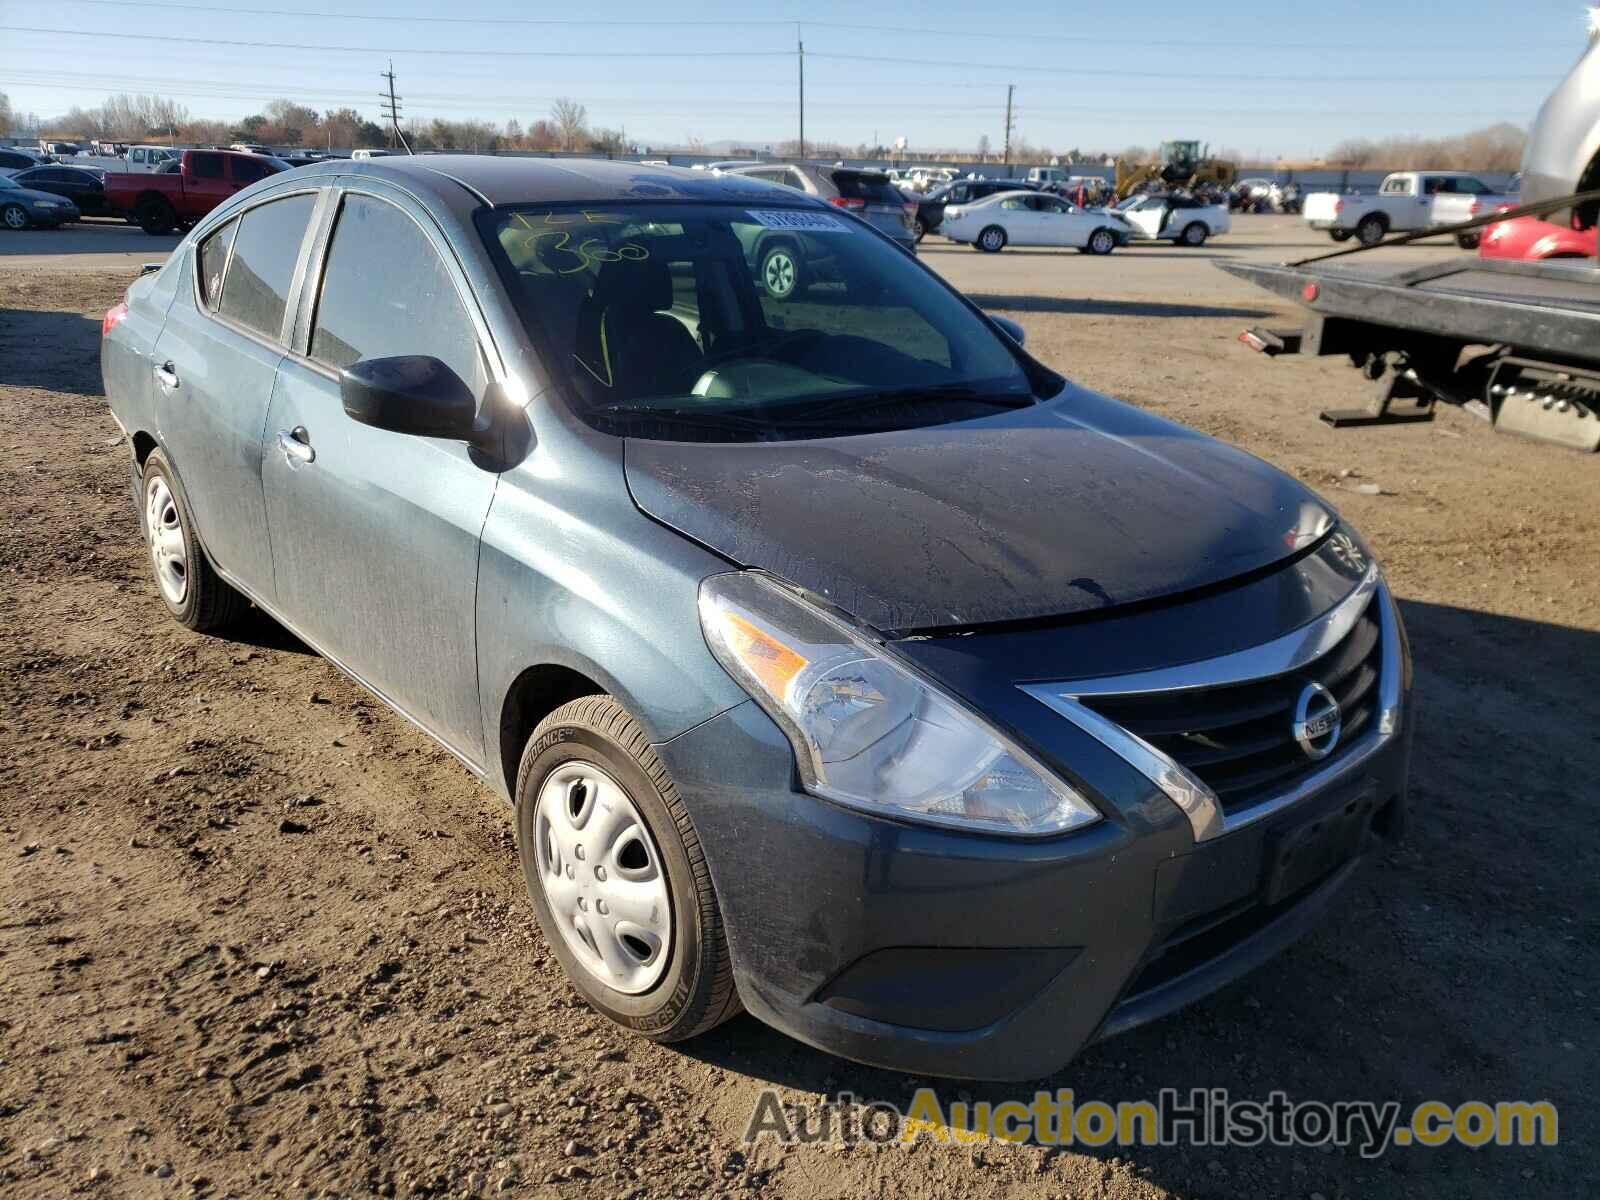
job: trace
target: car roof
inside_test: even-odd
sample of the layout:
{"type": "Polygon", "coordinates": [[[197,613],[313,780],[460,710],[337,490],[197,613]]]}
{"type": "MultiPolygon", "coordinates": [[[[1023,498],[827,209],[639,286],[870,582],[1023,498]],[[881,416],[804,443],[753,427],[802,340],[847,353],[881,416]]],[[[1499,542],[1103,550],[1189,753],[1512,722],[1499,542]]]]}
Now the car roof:
{"type": "MultiPolygon", "coordinates": [[[[428,192],[453,205],[461,202],[463,190],[490,206],[530,203],[565,203],[668,200],[741,203],[754,198],[771,200],[774,186],[736,173],[715,174],[682,167],[647,167],[637,162],[596,159],[550,159],[461,154],[432,154],[417,156],[389,156],[365,160],[329,160],[295,169],[298,178],[320,175],[362,176],[389,180],[418,191],[428,192]]],[[[785,202],[805,204],[819,203],[792,189],[785,202]]]]}

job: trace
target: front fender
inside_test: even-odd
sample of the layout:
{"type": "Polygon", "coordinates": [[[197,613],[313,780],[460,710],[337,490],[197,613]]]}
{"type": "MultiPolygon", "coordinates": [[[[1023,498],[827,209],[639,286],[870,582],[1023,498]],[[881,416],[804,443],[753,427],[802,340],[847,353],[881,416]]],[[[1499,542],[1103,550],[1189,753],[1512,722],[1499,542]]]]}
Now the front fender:
{"type": "MultiPolygon", "coordinates": [[[[487,763],[500,763],[508,749],[513,762],[521,748],[501,746],[501,716],[513,686],[527,669],[549,665],[576,671],[622,702],[653,744],[666,741],[749,698],[710,655],[698,622],[698,587],[703,577],[729,568],[723,560],[638,512],[628,494],[618,462],[588,464],[589,471],[552,472],[539,449],[530,459],[504,474],[482,536],[477,603],[479,669],[487,763]]],[[[505,794],[506,782],[495,772],[491,780],[505,794]]]]}

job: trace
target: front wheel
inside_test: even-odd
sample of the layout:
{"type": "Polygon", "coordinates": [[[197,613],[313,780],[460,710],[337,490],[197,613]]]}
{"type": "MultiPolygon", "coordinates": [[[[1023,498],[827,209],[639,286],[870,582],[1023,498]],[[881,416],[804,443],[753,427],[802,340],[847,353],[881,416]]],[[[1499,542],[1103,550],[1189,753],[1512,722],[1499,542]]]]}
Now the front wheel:
{"type": "Polygon", "coordinates": [[[976,241],[978,248],[987,253],[996,253],[1003,249],[1007,243],[1007,236],[1004,230],[997,226],[989,226],[980,233],[976,241]]]}
{"type": "Polygon", "coordinates": [[[1190,247],[1201,247],[1205,242],[1209,234],[1209,229],[1203,222],[1195,221],[1187,225],[1182,231],[1180,239],[1183,245],[1190,247]]]}
{"type": "Polygon", "coordinates": [[[1463,232],[1455,235],[1456,243],[1460,249],[1470,251],[1478,248],[1481,235],[1475,232],[1463,232]]]}
{"type": "Polygon", "coordinates": [[[0,222],[7,228],[14,231],[19,231],[27,229],[30,223],[30,219],[25,208],[18,204],[12,203],[0,208],[0,222]]]}
{"type": "Polygon", "coordinates": [[[1088,240],[1087,249],[1089,253],[1096,255],[1109,255],[1115,248],[1116,240],[1113,234],[1108,230],[1102,228],[1094,231],[1088,240]]]}
{"type": "Polygon", "coordinates": [[[596,1010],[623,1027],[662,1043],[683,1040],[711,1029],[740,1011],[720,910],[699,839],[681,797],[637,722],[610,696],[593,695],[569,702],[540,722],[523,752],[516,788],[518,846],[526,884],[546,938],[572,984],[596,1010]]]}
{"type": "Polygon", "coordinates": [[[919,244],[926,235],[927,231],[926,225],[920,216],[914,219],[913,227],[914,240],[919,244]]]}

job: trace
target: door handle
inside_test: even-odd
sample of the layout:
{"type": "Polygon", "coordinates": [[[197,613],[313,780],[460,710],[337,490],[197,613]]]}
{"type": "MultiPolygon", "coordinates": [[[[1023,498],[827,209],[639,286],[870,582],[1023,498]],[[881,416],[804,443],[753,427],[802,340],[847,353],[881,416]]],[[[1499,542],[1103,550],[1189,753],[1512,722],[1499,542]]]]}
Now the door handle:
{"type": "Polygon", "coordinates": [[[292,430],[280,431],[277,435],[278,446],[291,466],[297,463],[312,463],[315,458],[315,452],[310,443],[309,433],[304,426],[297,426],[292,430]]]}
{"type": "Polygon", "coordinates": [[[178,389],[179,385],[179,379],[173,363],[169,360],[164,363],[153,367],[153,374],[158,384],[165,390],[170,391],[178,389]]]}

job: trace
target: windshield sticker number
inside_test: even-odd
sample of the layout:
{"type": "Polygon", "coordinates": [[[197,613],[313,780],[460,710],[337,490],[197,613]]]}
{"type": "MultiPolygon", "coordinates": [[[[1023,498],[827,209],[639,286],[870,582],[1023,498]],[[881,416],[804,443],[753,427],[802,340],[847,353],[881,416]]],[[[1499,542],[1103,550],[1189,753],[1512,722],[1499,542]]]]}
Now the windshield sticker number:
{"type": "Polygon", "coordinates": [[[793,210],[750,210],[748,214],[752,221],[768,229],[826,233],[842,233],[850,231],[848,225],[828,214],[793,210]]]}

